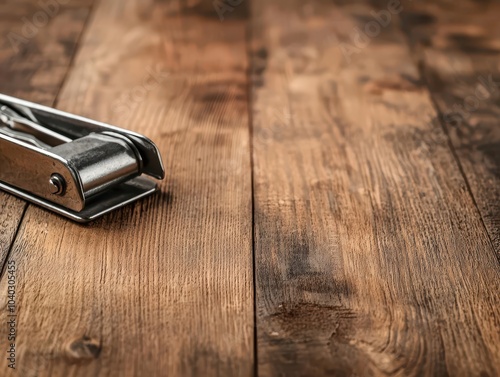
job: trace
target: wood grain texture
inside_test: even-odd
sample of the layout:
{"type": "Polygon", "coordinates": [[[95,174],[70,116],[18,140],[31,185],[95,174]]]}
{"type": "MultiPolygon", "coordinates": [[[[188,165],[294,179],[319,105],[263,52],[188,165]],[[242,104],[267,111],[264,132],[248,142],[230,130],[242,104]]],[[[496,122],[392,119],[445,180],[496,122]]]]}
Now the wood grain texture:
{"type": "MultiPolygon", "coordinates": [[[[160,194],[112,214],[89,226],[78,226],[31,205],[18,229],[25,203],[0,193],[0,264],[5,258],[18,228],[9,259],[17,264],[17,371],[9,374],[6,358],[0,358],[1,376],[321,376],[496,376],[500,374],[500,327],[499,200],[497,102],[499,34],[496,3],[465,1],[455,10],[444,2],[401,2],[401,12],[390,12],[388,1],[257,0],[226,6],[222,23],[212,1],[99,0],[67,81],[65,76],[89,10],[90,0],[71,1],[17,51],[3,37],[0,49],[0,91],[60,108],[143,133],[157,142],[166,163],[167,175],[160,194]],[[251,154],[253,159],[257,341],[254,345],[251,154]],[[249,85],[252,90],[252,109],[247,108],[249,85]],[[249,134],[249,118],[253,123],[253,142],[249,134]],[[251,47],[247,46],[247,27],[251,32],[251,47]]],[[[40,8],[39,2],[9,0],[0,4],[0,36],[22,32],[23,17],[31,18],[40,8]]],[[[6,297],[0,294],[0,322],[7,322],[6,297]]],[[[7,328],[0,325],[0,344],[3,353],[7,328]]],[[[5,277],[0,283],[0,292],[7,292],[5,277]]]]}
{"type": "Polygon", "coordinates": [[[500,25],[498,21],[500,6],[499,2],[484,2],[462,1],[459,9],[451,8],[444,2],[423,3],[418,2],[409,7],[403,14],[405,29],[411,40],[433,98],[440,112],[440,118],[444,125],[454,147],[493,243],[497,254],[500,259],[500,128],[499,124],[500,112],[498,105],[500,98],[500,25]]]}
{"type": "MultiPolygon", "coordinates": [[[[92,0],[85,0],[73,1],[69,4],[51,8],[52,12],[45,23],[38,22],[39,27],[34,26],[30,29],[28,25],[33,22],[33,17],[42,10],[37,1],[31,0],[17,0],[0,2],[0,93],[7,94],[51,106],[54,102],[67,72],[92,4],[92,0]]],[[[0,191],[0,267],[3,265],[14,236],[18,228],[26,203],[0,191]]]]}
{"type": "Polygon", "coordinates": [[[355,44],[357,31],[373,20],[372,11],[378,11],[367,1],[274,1],[257,0],[252,3],[252,51],[254,151],[255,253],[259,376],[495,376],[500,372],[499,295],[500,268],[492,245],[441,127],[427,89],[423,86],[400,26],[398,14],[393,14],[391,22],[361,44],[355,44]],[[355,54],[344,54],[349,46],[355,46],[355,54]]]}
{"type": "MultiPolygon", "coordinates": [[[[101,0],[95,10],[70,76],[62,91],[58,105],[61,109],[115,124],[145,134],[158,144],[166,163],[167,176],[162,185],[162,193],[117,212],[87,227],[78,226],[33,206],[29,207],[10,257],[17,265],[19,321],[18,356],[19,376],[250,376],[253,372],[252,218],[247,82],[247,65],[244,16],[220,22],[216,12],[208,12],[196,3],[132,0],[123,1],[101,0]]],[[[1,358],[0,371],[6,370],[6,359],[1,358]]],[[[6,282],[1,282],[0,291],[6,291],[6,282]]],[[[5,330],[1,327],[0,336],[4,340],[5,330]]],[[[6,321],[3,310],[0,319],[6,321]]]]}

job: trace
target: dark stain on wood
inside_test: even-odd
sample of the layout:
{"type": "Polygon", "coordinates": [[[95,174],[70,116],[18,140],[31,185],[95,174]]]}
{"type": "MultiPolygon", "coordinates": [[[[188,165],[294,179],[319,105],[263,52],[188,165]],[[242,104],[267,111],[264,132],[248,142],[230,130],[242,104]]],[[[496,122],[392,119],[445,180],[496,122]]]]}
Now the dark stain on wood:
{"type": "Polygon", "coordinates": [[[268,50],[264,47],[258,48],[255,54],[257,58],[267,61],[269,55],[268,50]]]}
{"type": "Polygon", "coordinates": [[[355,327],[353,322],[356,318],[355,313],[351,310],[342,306],[333,306],[302,302],[295,303],[286,303],[280,304],[275,312],[268,317],[284,335],[286,334],[290,335],[297,332],[302,333],[313,333],[318,332],[325,333],[329,335],[328,339],[341,340],[348,339],[350,335],[354,332],[355,327]]]}
{"type": "Polygon", "coordinates": [[[268,52],[266,48],[261,47],[254,51],[251,57],[251,77],[253,88],[259,88],[265,86],[265,81],[264,76],[267,69],[268,59],[268,52]]]}
{"type": "MultiPolygon", "coordinates": [[[[199,344],[195,343],[188,349],[184,350],[184,354],[182,355],[182,359],[184,362],[181,375],[190,375],[194,376],[209,375],[231,375],[234,368],[238,368],[237,361],[229,358],[224,358],[209,344],[199,344]]],[[[226,341],[231,342],[231,338],[226,341]]]]}
{"type": "Polygon", "coordinates": [[[86,363],[98,358],[100,354],[101,350],[101,345],[99,341],[95,339],[91,338],[87,336],[84,336],[81,338],[71,342],[68,347],[66,351],[66,359],[71,363],[86,363]]]}
{"type": "MultiPolygon", "coordinates": [[[[282,250],[281,256],[282,256],[281,266],[275,265],[266,257],[259,259],[260,278],[257,281],[263,291],[268,289],[268,284],[274,284],[278,282],[288,289],[295,290],[298,292],[306,292],[331,295],[335,297],[342,297],[346,298],[355,294],[355,288],[344,278],[343,273],[342,266],[334,263],[321,253],[313,248],[319,247],[311,243],[310,238],[305,234],[305,230],[297,229],[287,236],[284,229],[281,233],[279,245],[282,250]],[[320,256],[324,261],[317,261],[316,256],[320,256]],[[329,268],[324,265],[328,263],[329,268]]],[[[258,237],[263,240],[267,239],[267,232],[261,232],[258,237]]],[[[280,228],[284,226],[279,220],[277,226],[280,228]]],[[[259,218],[265,218],[264,213],[260,212],[259,218]]]]}
{"type": "Polygon", "coordinates": [[[274,313],[264,318],[262,322],[265,326],[260,328],[261,339],[266,341],[269,354],[263,357],[270,356],[269,363],[274,375],[282,375],[286,370],[288,375],[295,375],[297,371],[293,365],[302,364],[301,375],[330,376],[348,376],[360,373],[364,374],[370,368],[371,360],[366,354],[351,343],[355,333],[357,317],[353,311],[342,306],[333,306],[299,302],[280,304],[274,313]],[[306,351],[309,356],[306,366],[301,359],[306,351]]]}
{"type": "Polygon", "coordinates": [[[216,0],[212,1],[202,0],[196,0],[194,1],[185,1],[181,2],[181,13],[184,15],[200,16],[206,19],[215,20],[218,22],[226,22],[242,20],[247,20],[249,17],[249,8],[248,4],[249,0],[232,1],[226,0],[216,0]],[[219,13],[222,15],[223,19],[221,19],[219,13]]]}
{"type": "Polygon", "coordinates": [[[246,85],[243,83],[238,83],[234,81],[215,81],[200,85],[196,85],[193,89],[194,100],[198,102],[205,103],[211,105],[218,105],[222,103],[238,101],[246,101],[246,85]]]}
{"type": "Polygon", "coordinates": [[[235,81],[214,81],[203,84],[195,84],[191,92],[194,102],[196,105],[191,113],[192,117],[199,120],[205,120],[210,116],[216,115],[222,125],[227,124],[234,124],[231,117],[235,112],[240,113],[246,109],[247,103],[247,87],[245,83],[239,83],[235,81]]]}
{"type": "Polygon", "coordinates": [[[500,53],[500,50],[497,48],[491,47],[491,41],[487,38],[483,36],[470,35],[461,33],[450,33],[447,37],[450,42],[450,47],[457,50],[470,54],[491,54],[496,55],[500,53]]]}
{"type": "Polygon", "coordinates": [[[285,278],[300,291],[318,293],[327,293],[339,295],[346,297],[354,293],[354,288],[345,280],[334,279],[335,271],[328,273],[315,269],[311,264],[311,252],[310,247],[307,243],[307,238],[303,235],[299,237],[293,235],[285,243],[287,246],[287,269],[285,278]]]}
{"type": "Polygon", "coordinates": [[[388,77],[384,79],[369,81],[365,84],[365,88],[369,93],[377,95],[381,95],[386,91],[406,91],[410,92],[415,91],[421,91],[423,87],[420,79],[412,77],[408,75],[403,74],[395,77],[388,77]]]}
{"type": "MultiPolygon", "coordinates": [[[[486,156],[490,163],[489,165],[489,169],[492,174],[500,180],[500,141],[495,142],[483,144],[478,145],[478,150],[485,156],[486,156]]],[[[500,219],[500,213],[499,216],[500,219]]]]}
{"type": "Polygon", "coordinates": [[[404,29],[413,28],[421,26],[428,26],[434,24],[437,20],[435,16],[431,14],[423,12],[413,11],[405,11],[402,15],[403,25],[404,29]]]}

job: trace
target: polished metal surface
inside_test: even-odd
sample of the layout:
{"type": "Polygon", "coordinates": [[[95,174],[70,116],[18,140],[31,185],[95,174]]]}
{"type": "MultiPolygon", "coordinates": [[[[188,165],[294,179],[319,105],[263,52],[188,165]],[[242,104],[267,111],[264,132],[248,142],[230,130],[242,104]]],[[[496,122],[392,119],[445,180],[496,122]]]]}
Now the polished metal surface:
{"type": "Polygon", "coordinates": [[[0,122],[7,126],[12,130],[20,134],[24,133],[30,136],[37,141],[39,146],[46,148],[49,146],[54,146],[73,141],[69,138],[52,131],[40,125],[25,118],[4,104],[0,108],[0,122]]]}
{"type": "Polygon", "coordinates": [[[138,134],[0,94],[0,188],[77,221],[88,221],[155,191],[157,186],[154,181],[139,177],[143,174],[159,179],[163,179],[164,173],[163,165],[157,148],[150,140],[138,134]]]}
{"type": "Polygon", "coordinates": [[[86,136],[92,133],[114,132],[122,135],[126,137],[136,146],[142,157],[144,166],[143,173],[158,179],[163,179],[165,174],[162,160],[157,147],[151,140],[139,134],[133,132],[64,112],[1,94],[0,95],[0,105],[6,105],[28,120],[34,123],[41,125],[48,130],[73,140],[86,136]]]}
{"type": "Polygon", "coordinates": [[[85,206],[85,199],[81,182],[76,171],[69,166],[63,158],[46,150],[38,148],[19,140],[0,134],[0,181],[26,191],[33,193],[41,198],[71,209],[75,211],[83,210],[85,206]],[[56,173],[62,177],[66,183],[65,195],[63,196],[53,194],[49,183],[51,176],[56,173]]]}
{"type": "Polygon", "coordinates": [[[87,199],[96,194],[103,191],[112,186],[140,175],[140,163],[133,149],[125,141],[115,137],[103,134],[91,134],[91,135],[78,139],[70,143],[63,144],[50,149],[51,152],[61,157],[74,169],[78,172],[82,185],[84,197],[87,199]]]}

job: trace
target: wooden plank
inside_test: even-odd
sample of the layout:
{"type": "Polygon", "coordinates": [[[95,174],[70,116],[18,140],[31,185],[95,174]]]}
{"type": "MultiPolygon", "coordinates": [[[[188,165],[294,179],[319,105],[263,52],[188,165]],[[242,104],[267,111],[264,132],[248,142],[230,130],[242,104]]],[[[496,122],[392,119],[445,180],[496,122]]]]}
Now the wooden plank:
{"type": "Polygon", "coordinates": [[[422,84],[403,35],[397,14],[391,14],[392,21],[361,42],[355,34],[373,20],[373,8],[368,1],[303,2],[258,0],[253,2],[252,51],[253,75],[255,254],[259,376],[351,376],[418,376],[422,375],[493,376],[500,372],[500,336],[498,331],[500,270],[493,248],[442,130],[430,121],[437,116],[427,89],[422,84]]]}
{"type": "Polygon", "coordinates": [[[500,56],[500,26],[497,16],[500,10],[500,4],[494,2],[482,3],[467,1],[462,3],[459,9],[451,8],[443,2],[424,3],[420,2],[413,4],[403,14],[405,29],[412,41],[418,58],[422,63],[423,72],[441,116],[444,125],[454,147],[471,189],[498,256],[500,259],[500,128],[498,124],[500,113],[498,106],[500,95],[500,68],[498,64],[500,56]]]}
{"type": "MultiPolygon", "coordinates": [[[[246,18],[226,19],[222,24],[213,8],[209,12],[196,6],[174,7],[171,2],[132,0],[120,1],[102,0],[96,9],[70,76],[60,96],[59,108],[143,133],[157,142],[166,163],[167,176],[162,185],[162,193],[117,212],[87,227],[81,227],[30,205],[10,257],[17,264],[18,309],[18,328],[17,355],[20,375],[31,371],[38,376],[125,376],[253,375],[252,209],[247,93],[246,18]]],[[[0,362],[0,370],[7,369],[4,357],[0,362]]],[[[3,281],[0,292],[7,289],[3,281]]]]}
{"type": "MultiPolygon", "coordinates": [[[[17,0],[0,2],[0,92],[51,106],[55,99],[65,77],[77,44],[90,10],[92,0],[71,1],[71,4],[42,7],[38,1],[30,0],[17,0]],[[34,19],[38,26],[33,24],[34,19]]],[[[0,192],[0,266],[4,267],[4,262],[23,213],[26,206],[24,202],[4,193],[0,192]]]]}

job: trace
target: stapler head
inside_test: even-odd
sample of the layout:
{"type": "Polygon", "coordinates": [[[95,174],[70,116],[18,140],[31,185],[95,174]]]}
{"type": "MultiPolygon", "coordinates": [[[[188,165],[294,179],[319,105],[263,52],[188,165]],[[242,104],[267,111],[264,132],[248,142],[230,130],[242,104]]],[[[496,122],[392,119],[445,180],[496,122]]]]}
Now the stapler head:
{"type": "Polygon", "coordinates": [[[162,180],[165,174],[160,154],[154,143],[142,135],[43,106],[0,94],[0,189],[78,222],[89,222],[105,214],[151,194],[158,190],[156,181],[146,176],[162,180]]]}

